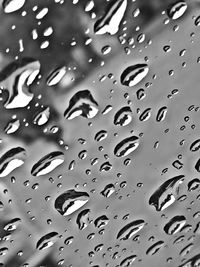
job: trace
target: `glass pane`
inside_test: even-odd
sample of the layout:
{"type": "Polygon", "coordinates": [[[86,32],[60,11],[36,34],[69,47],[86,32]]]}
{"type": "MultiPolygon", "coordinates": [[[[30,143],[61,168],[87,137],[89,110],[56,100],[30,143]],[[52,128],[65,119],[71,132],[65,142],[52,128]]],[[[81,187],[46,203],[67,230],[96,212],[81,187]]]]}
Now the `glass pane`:
{"type": "Polygon", "coordinates": [[[93,267],[164,266],[196,267],[200,265],[199,241],[200,225],[200,211],[199,206],[200,192],[200,136],[199,114],[200,82],[199,68],[200,58],[199,50],[200,34],[200,2],[196,0],[54,0],[2,0],[0,4],[0,181],[0,266],[11,267],[52,267],[57,266],[74,267],[89,266],[93,267]]]}

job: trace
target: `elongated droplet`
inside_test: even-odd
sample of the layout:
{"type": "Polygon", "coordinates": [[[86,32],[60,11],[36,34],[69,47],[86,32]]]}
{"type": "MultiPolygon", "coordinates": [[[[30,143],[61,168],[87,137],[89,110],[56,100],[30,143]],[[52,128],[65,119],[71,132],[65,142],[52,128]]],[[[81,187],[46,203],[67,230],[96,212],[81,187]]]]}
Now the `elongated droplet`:
{"type": "Polygon", "coordinates": [[[55,151],[46,155],[42,158],[32,167],[31,174],[34,176],[46,175],[47,174],[54,170],[54,169],[60,165],[64,162],[64,153],[59,151],[55,151]]]}
{"type": "Polygon", "coordinates": [[[59,67],[52,71],[47,78],[47,82],[46,80],[48,86],[52,86],[56,85],[62,80],[65,75],[67,70],[66,66],[62,66],[64,67],[59,67]]]}
{"type": "Polygon", "coordinates": [[[7,231],[13,231],[17,229],[21,223],[21,219],[19,218],[15,218],[13,219],[7,223],[4,227],[4,230],[7,231]]]}
{"type": "Polygon", "coordinates": [[[166,234],[170,235],[174,235],[174,234],[178,233],[185,224],[186,223],[186,219],[184,215],[177,215],[175,216],[169,220],[169,222],[165,224],[164,228],[163,228],[166,234]]]}
{"type": "Polygon", "coordinates": [[[136,260],[137,256],[136,255],[132,255],[130,256],[129,256],[122,260],[120,264],[121,267],[127,267],[131,266],[132,263],[136,260]]]}
{"type": "Polygon", "coordinates": [[[117,144],[114,149],[114,155],[118,157],[124,157],[128,155],[134,151],[139,145],[139,138],[136,136],[130,136],[132,137],[128,137],[124,139],[117,144]]]}
{"type": "Polygon", "coordinates": [[[36,245],[36,248],[39,250],[43,250],[48,248],[54,245],[55,241],[56,242],[58,238],[58,233],[56,232],[51,232],[41,237],[38,241],[36,245]]]}
{"type": "Polygon", "coordinates": [[[190,150],[191,152],[195,152],[199,150],[200,148],[200,139],[197,139],[194,141],[193,142],[190,146],[190,150]]]}
{"type": "Polygon", "coordinates": [[[24,148],[20,147],[16,147],[11,149],[1,156],[0,161],[0,177],[4,177],[11,173],[14,170],[24,164],[26,157],[26,152],[24,148]]]}
{"type": "Polygon", "coordinates": [[[146,254],[152,256],[158,252],[164,245],[164,241],[160,240],[162,241],[159,241],[155,243],[152,245],[147,249],[146,254]]]}
{"type": "Polygon", "coordinates": [[[197,189],[200,185],[200,179],[196,178],[192,179],[192,180],[188,182],[188,191],[192,191],[197,189]]]}
{"type": "Polygon", "coordinates": [[[24,5],[26,1],[27,0],[4,0],[2,4],[3,9],[5,13],[11,13],[16,11],[22,8],[24,5]]]}
{"type": "Polygon", "coordinates": [[[142,121],[146,121],[150,118],[151,114],[151,108],[148,108],[144,110],[139,117],[139,120],[142,121]]]}
{"type": "Polygon", "coordinates": [[[164,106],[160,108],[157,113],[156,117],[156,121],[159,122],[163,121],[165,118],[167,113],[167,109],[168,110],[166,106],[164,106]]]}
{"type": "Polygon", "coordinates": [[[112,35],[116,34],[118,32],[120,23],[123,17],[126,10],[127,4],[127,0],[118,0],[116,1],[112,1],[110,5],[108,7],[106,11],[104,16],[98,20],[96,22],[94,25],[94,30],[95,34],[103,34],[108,33],[112,35]]]}
{"type": "Polygon", "coordinates": [[[162,184],[161,185],[151,196],[149,200],[149,204],[154,206],[155,207],[157,211],[161,211],[165,209],[174,203],[176,199],[177,195],[177,190],[179,186],[183,181],[185,176],[183,175],[179,175],[169,179],[162,184]]]}
{"type": "Polygon", "coordinates": [[[86,192],[75,191],[74,189],[69,189],[71,190],[68,190],[57,197],[54,204],[55,208],[61,215],[65,216],[69,215],[73,213],[79,209],[89,201],[89,194],[86,192]]]}
{"type": "Polygon", "coordinates": [[[122,240],[126,240],[130,238],[138,232],[144,227],[145,223],[146,222],[142,219],[138,219],[140,220],[131,221],[133,222],[129,223],[126,225],[121,229],[120,230],[117,235],[117,239],[122,240]]]}
{"type": "Polygon", "coordinates": [[[36,113],[33,120],[34,124],[36,124],[40,126],[43,125],[48,122],[50,115],[50,108],[48,107],[44,107],[42,110],[36,113]]]}
{"type": "Polygon", "coordinates": [[[136,85],[140,82],[145,78],[149,71],[149,68],[147,64],[143,63],[140,63],[133,65],[126,68],[122,73],[120,78],[121,82],[121,84],[125,86],[132,87],[136,85]]]}

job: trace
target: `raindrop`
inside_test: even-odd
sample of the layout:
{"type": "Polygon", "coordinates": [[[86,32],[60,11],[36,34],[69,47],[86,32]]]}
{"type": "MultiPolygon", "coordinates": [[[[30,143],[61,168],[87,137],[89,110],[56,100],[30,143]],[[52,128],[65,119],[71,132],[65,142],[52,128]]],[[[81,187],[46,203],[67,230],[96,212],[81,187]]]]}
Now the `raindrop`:
{"type": "Polygon", "coordinates": [[[168,110],[166,106],[164,106],[160,108],[157,113],[156,117],[156,121],[159,122],[163,121],[165,119],[167,111],[168,110]]]}
{"type": "Polygon", "coordinates": [[[76,222],[78,226],[79,229],[82,230],[86,228],[88,226],[89,222],[89,217],[90,209],[84,209],[86,210],[82,210],[77,216],[76,222]]]}
{"type": "Polygon", "coordinates": [[[31,174],[34,176],[46,175],[47,174],[54,170],[54,169],[60,165],[64,162],[64,153],[59,151],[55,151],[48,154],[43,157],[35,164],[34,165],[31,170],[31,174]]]}
{"type": "Polygon", "coordinates": [[[162,211],[164,210],[175,202],[177,195],[177,191],[179,186],[183,181],[185,176],[183,175],[180,175],[173,177],[164,182],[151,196],[149,200],[149,204],[154,206],[155,207],[157,211],[162,211]]]}
{"type": "Polygon", "coordinates": [[[24,164],[26,157],[26,152],[24,148],[20,147],[16,147],[9,150],[1,156],[0,161],[0,177],[4,177],[11,173],[14,170],[24,164]]]}
{"type": "Polygon", "coordinates": [[[41,250],[47,249],[48,248],[54,245],[54,244],[57,240],[58,236],[58,233],[56,232],[51,232],[41,237],[38,241],[36,245],[36,249],[41,250]]]}
{"type": "Polygon", "coordinates": [[[147,249],[146,254],[152,256],[158,252],[164,245],[164,241],[160,240],[162,241],[159,241],[155,243],[152,245],[147,249]]]}
{"type": "Polygon", "coordinates": [[[103,34],[108,33],[112,35],[116,34],[118,32],[120,23],[123,17],[126,10],[127,4],[127,0],[115,0],[117,1],[112,1],[110,5],[108,6],[104,16],[102,18],[98,19],[94,25],[94,30],[95,34],[103,34]]]}
{"type": "Polygon", "coordinates": [[[24,5],[26,1],[27,0],[4,0],[2,4],[3,9],[5,13],[11,13],[16,11],[22,8],[24,5]]]}
{"type": "Polygon", "coordinates": [[[128,137],[124,139],[117,144],[114,149],[114,155],[117,157],[123,157],[127,156],[135,150],[136,150],[136,149],[139,145],[139,137],[135,136],[130,136],[132,137],[128,137]]]}
{"type": "Polygon", "coordinates": [[[122,228],[120,230],[117,235],[117,239],[121,240],[125,240],[129,239],[143,228],[145,224],[145,221],[141,219],[133,221],[132,222],[127,224],[122,228]]]}
{"type": "Polygon", "coordinates": [[[91,119],[91,118],[95,117],[98,112],[98,104],[93,97],[89,90],[81,90],[83,91],[79,91],[73,95],[74,96],[70,99],[68,108],[66,109],[64,113],[64,117],[69,120],[70,120],[78,116],[80,116],[91,119]]]}
{"type": "Polygon", "coordinates": [[[89,200],[89,194],[86,192],[75,191],[74,189],[70,189],[63,193],[58,196],[55,201],[54,206],[57,211],[62,215],[65,216],[69,215],[73,213],[77,210],[79,209],[86,204],[89,200]]]}
{"type": "Polygon", "coordinates": [[[39,73],[40,69],[40,62],[34,59],[30,58],[22,58],[21,60],[15,61],[14,61],[6,66],[0,73],[0,85],[9,92],[9,96],[8,99],[4,105],[7,109],[19,108],[27,106],[33,98],[34,95],[28,91],[28,87],[32,84],[39,73]]]}
{"type": "Polygon", "coordinates": [[[169,17],[170,18],[174,20],[178,19],[179,18],[184,14],[187,9],[187,5],[185,1],[180,0],[170,5],[169,6],[167,10],[167,13],[169,17]]]}
{"type": "Polygon", "coordinates": [[[47,78],[46,82],[48,86],[52,86],[56,85],[62,80],[65,75],[67,70],[66,66],[61,66],[63,67],[59,67],[52,71],[47,78]]]}
{"type": "Polygon", "coordinates": [[[132,111],[130,107],[129,106],[125,106],[121,108],[115,113],[114,118],[114,125],[125,126],[129,124],[132,120],[132,111]]]}
{"type": "Polygon", "coordinates": [[[120,78],[122,85],[126,86],[131,87],[136,85],[145,78],[149,71],[149,68],[147,64],[143,63],[140,63],[133,65],[126,68],[122,73],[120,78]]]}
{"type": "Polygon", "coordinates": [[[175,216],[169,220],[169,222],[165,224],[164,228],[163,228],[166,234],[170,235],[174,235],[174,234],[178,233],[185,224],[186,223],[186,219],[184,215],[177,215],[175,216]]]}

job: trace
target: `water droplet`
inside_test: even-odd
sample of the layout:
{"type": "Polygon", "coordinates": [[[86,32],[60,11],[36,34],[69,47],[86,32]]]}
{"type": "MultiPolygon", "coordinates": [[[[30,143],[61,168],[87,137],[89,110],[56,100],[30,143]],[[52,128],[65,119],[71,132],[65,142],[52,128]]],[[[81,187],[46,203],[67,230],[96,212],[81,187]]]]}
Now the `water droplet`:
{"type": "Polygon", "coordinates": [[[62,80],[65,75],[67,71],[67,70],[66,66],[61,66],[63,67],[59,67],[52,71],[47,78],[46,82],[48,86],[52,86],[56,85],[62,80]]]}
{"type": "Polygon", "coordinates": [[[162,184],[151,196],[149,200],[149,204],[154,206],[155,207],[157,211],[161,211],[165,209],[174,203],[176,199],[177,193],[177,189],[179,186],[183,181],[185,176],[183,175],[179,175],[169,179],[162,184]]]}
{"type": "Polygon", "coordinates": [[[24,164],[26,157],[26,152],[24,148],[20,147],[16,147],[9,150],[1,156],[0,161],[0,177],[4,177],[11,173],[14,170],[24,164]]]}
{"type": "Polygon", "coordinates": [[[152,256],[158,252],[164,245],[164,241],[161,240],[157,242],[152,245],[147,249],[146,254],[152,256]]]}
{"type": "Polygon", "coordinates": [[[114,123],[115,125],[124,126],[128,125],[132,120],[132,111],[130,107],[129,106],[125,106],[121,108],[115,113],[114,118],[114,123]]]}
{"type": "Polygon", "coordinates": [[[9,96],[8,99],[5,104],[6,109],[20,108],[23,107],[27,106],[33,98],[34,95],[28,91],[28,86],[30,86],[34,81],[39,73],[40,69],[40,62],[34,59],[30,58],[22,58],[21,60],[15,61],[14,61],[6,66],[0,73],[0,85],[9,92],[9,96]]]}
{"type": "Polygon", "coordinates": [[[141,219],[133,221],[132,222],[127,224],[122,228],[120,230],[117,235],[117,239],[121,240],[125,240],[129,239],[143,228],[145,224],[145,221],[141,219]]]}
{"type": "Polygon", "coordinates": [[[175,216],[168,221],[165,225],[163,229],[164,229],[165,233],[169,235],[174,235],[179,232],[184,225],[185,225],[186,221],[186,219],[184,215],[177,215],[175,216]]]}
{"type": "Polygon", "coordinates": [[[124,139],[117,144],[114,149],[114,155],[118,157],[124,157],[128,155],[134,151],[139,145],[139,138],[136,136],[130,136],[132,137],[128,137],[124,139]]]}
{"type": "Polygon", "coordinates": [[[64,153],[59,151],[55,151],[48,154],[43,157],[35,164],[34,165],[31,170],[31,174],[34,176],[46,175],[47,174],[54,170],[54,169],[60,165],[64,162],[64,153]]]}
{"type": "Polygon", "coordinates": [[[164,106],[160,108],[157,113],[156,117],[156,121],[159,122],[163,121],[165,119],[167,111],[168,110],[166,106],[164,106]]]}
{"type": "Polygon", "coordinates": [[[26,1],[27,0],[4,0],[2,4],[3,9],[5,13],[11,13],[16,11],[22,8],[24,5],[26,1]]]}
{"type": "Polygon", "coordinates": [[[56,210],[62,215],[65,216],[69,215],[73,213],[84,205],[89,201],[89,194],[86,192],[75,191],[74,189],[71,189],[61,194],[56,198],[55,203],[54,205],[56,210]]]}
{"type": "Polygon", "coordinates": [[[104,16],[98,20],[96,22],[94,25],[94,30],[95,34],[103,34],[108,33],[112,35],[116,34],[118,32],[120,23],[123,17],[126,10],[127,4],[127,0],[116,0],[118,1],[110,2],[112,3],[108,6],[104,16]]]}
{"type": "Polygon", "coordinates": [[[56,232],[51,232],[41,237],[38,241],[36,245],[36,249],[41,250],[47,249],[48,248],[54,245],[54,244],[57,240],[58,236],[58,233],[56,232]]]}
{"type": "Polygon", "coordinates": [[[134,65],[133,65],[126,68],[122,73],[120,78],[121,80],[122,85],[126,86],[131,87],[136,85],[145,78],[149,71],[149,68],[147,64],[143,63],[139,63],[134,65]]]}
{"type": "Polygon", "coordinates": [[[86,228],[88,226],[89,222],[89,217],[90,209],[84,209],[86,210],[82,210],[77,216],[76,222],[78,226],[79,229],[82,230],[86,228]]]}

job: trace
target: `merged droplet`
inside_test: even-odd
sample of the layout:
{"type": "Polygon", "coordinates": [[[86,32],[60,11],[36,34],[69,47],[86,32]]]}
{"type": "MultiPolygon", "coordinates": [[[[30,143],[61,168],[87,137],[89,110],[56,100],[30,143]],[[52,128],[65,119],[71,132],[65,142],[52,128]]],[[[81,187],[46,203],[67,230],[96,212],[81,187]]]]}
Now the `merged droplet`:
{"type": "Polygon", "coordinates": [[[82,230],[84,229],[88,226],[89,222],[89,217],[90,209],[85,209],[80,212],[79,213],[77,216],[76,222],[78,226],[79,229],[82,230]]]}
{"type": "Polygon", "coordinates": [[[134,65],[133,65],[126,68],[122,73],[120,78],[121,82],[122,85],[126,86],[131,87],[136,85],[145,78],[149,71],[149,68],[147,64],[143,63],[139,63],[134,65]]]}
{"type": "Polygon", "coordinates": [[[46,82],[48,86],[52,86],[56,85],[62,80],[65,75],[67,71],[67,70],[66,66],[61,66],[63,67],[59,67],[52,71],[47,78],[47,81],[46,82]]]}
{"type": "Polygon", "coordinates": [[[129,106],[125,106],[121,108],[115,113],[114,118],[114,125],[125,126],[129,124],[132,120],[132,111],[130,107],[129,106]]]}
{"type": "Polygon", "coordinates": [[[138,232],[144,227],[145,223],[146,222],[142,219],[138,219],[140,220],[131,221],[133,222],[127,224],[122,228],[120,230],[117,235],[117,239],[122,240],[126,240],[130,238],[138,232]]]}
{"type": "Polygon", "coordinates": [[[64,117],[69,120],[73,119],[78,116],[80,116],[91,119],[91,118],[95,117],[99,110],[98,108],[98,104],[94,98],[89,90],[81,90],[83,91],[79,91],[73,95],[69,102],[69,106],[67,108],[64,113],[64,117]]]}
{"type": "Polygon", "coordinates": [[[11,13],[16,11],[22,8],[24,5],[26,1],[27,0],[4,0],[2,4],[3,9],[5,13],[11,13]]]}
{"type": "Polygon", "coordinates": [[[57,167],[63,163],[65,159],[64,157],[64,153],[59,151],[55,151],[48,154],[43,157],[35,164],[34,165],[31,170],[31,174],[34,176],[38,176],[45,175],[49,173],[55,169],[57,167]]]}
{"type": "Polygon", "coordinates": [[[6,109],[21,108],[27,106],[30,102],[33,99],[34,95],[28,91],[28,87],[32,84],[39,73],[40,71],[40,63],[39,61],[32,58],[22,58],[21,60],[15,61],[14,61],[6,66],[0,73],[0,84],[4,89],[8,90],[9,95],[7,100],[5,104],[6,109]]]}
{"type": "Polygon", "coordinates": [[[158,212],[164,210],[175,202],[177,195],[177,190],[179,186],[183,181],[185,176],[183,175],[179,175],[169,179],[162,184],[161,185],[151,196],[149,200],[149,204],[154,206],[158,212]]]}
{"type": "Polygon", "coordinates": [[[174,20],[178,19],[179,18],[184,14],[187,9],[187,3],[185,1],[181,0],[180,0],[178,1],[177,1],[169,6],[167,10],[167,13],[169,17],[170,18],[174,20]]]}
{"type": "Polygon", "coordinates": [[[11,173],[14,170],[24,164],[26,157],[27,157],[25,149],[21,147],[17,147],[9,150],[1,156],[0,161],[0,177],[4,177],[11,173]]]}
{"type": "Polygon", "coordinates": [[[48,248],[54,245],[55,241],[56,242],[58,238],[58,233],[56,232],[51,232],[41,237],[38,241],[36,245],[36,249],[41,250],[47,249],[48,248]]]}
{"type": "Polygon", "coordinates": [[[124,157],[128,155],[134,151],[139,145],[139,137],[135,136],[130,136],[132,137],[128,137],[124,139],[117,144],[114,149],[114,155],[118,157],[124,157]]]}
{"type": "Polygon", "coordinates": [[[184,225],[185,225],[186,221],[186,219],[184,215],[177,215],[175,216],[168,221],[165,225],[163,229],[164,229],[165,233],[169,235],[173,235],[179,232],[184,225]]]}
{"type": "Polygon", "coordinates": [[[65,216],[69,215],[73,213],[79,209],[89,201],[89,194],[86,192],[75,191],[74,189],[70,189],[60,195],[56,198],[54,206],[57,211],[62,215],[65,216]]]}
{"type": "Polygon", "coordinates": [[[117,1],[112,1],[110,5],[108,7],[106,11],[104,16],[98,20],[96,22],[94,25],[94,30],[95,34],[103,34],[108,33],[112,35],[116,34],[118,32],[120,23],[123,17],[126,10],[127,4],[127,0],[115,0],[117,1]]]}

